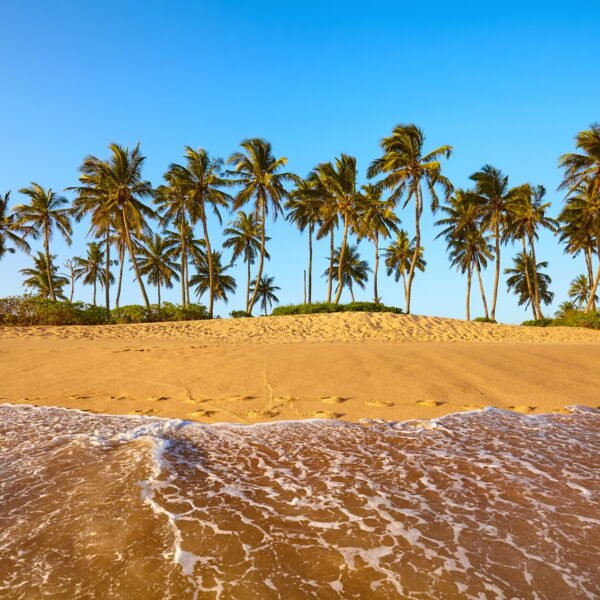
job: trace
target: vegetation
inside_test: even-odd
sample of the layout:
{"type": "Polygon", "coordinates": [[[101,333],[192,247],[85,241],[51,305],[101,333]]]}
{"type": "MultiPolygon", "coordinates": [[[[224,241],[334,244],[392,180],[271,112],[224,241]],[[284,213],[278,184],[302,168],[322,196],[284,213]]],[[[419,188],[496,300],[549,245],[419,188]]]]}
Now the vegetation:
{"type": "Polygon", "coordinates": [[[326,313],[349,312],[384,312],[398,314],[403,314],[403,310],[399,308],[386,306],[380,303],[362,302],[355,302],[347,304],[321,303],[277,306],[272,312],[272,316],[326,313]]]}
{"type": "Polygon", "coordinates": [[[471,288],[475,277],[487,322],[495,322],[502,273],[519,304],[532,311],[535,323],[546,323],[541,307],[554,300],[549,264],[539,256],[539,235],[557,235],[567,254],[583,258],[567,293],[570,304],[564,304],[553,322],[590,326],[597,322],[600,275],[600,124],[576,134],[575,151],[559,157],[565,201],[555,220],[543,186],[529,182],[514,183],[497,167],[487,164],[470,175],[470,189],[455,188],[443,172],[443,160],[452,157],[451,145],[428,149],[424,132],[414,124],[399,124],[381,143],[381,155],[370,163],[364,183],[355,157],[342,153],[331,161],[319,163],[303,178],[286,170],[287,159],[276,154],[267,140],[249,138],[226,160],[213,157],[204,148],[185,147],[183,161],[169,165],[159,186],[144,179],[145,158],[139,144],[132,148],[111,143],[107,158],[85,157],[79,169],[79,184],[65,189],[74,194],[71,200],[34,182],[20,190],[21,201],[10,207],[10,191],[0,195],[0,260],[18,251],[32,254],[32,265],[21,270],[25,289],[36,297],[21,299],[30,315],[39,300],[47,315],[55,314],[57,322],[76,321],[81,311],[93,313],[92,322],[101,312],[74,301],[76,281],[92,288],[92,305],[96,305],[99,287],[104,293],[104,322],[131,321],[213,316],[215,302],[227,302],[238,286],[229,269],[241,258],[246,267],[244,310],[232,312],[237,316],[252,315],[257,303],[265,315],[278,300],[279,285],[264,273],[269,258],[267,228],[269,217],[282,216],[307,237],[308,253],[304,279],[304,308],[282,307],[281,311],[332,312],[334,306],[379,310],[379,265],[383,258],[386,274],[402,284],[406,312],[410,314],[416,273],[426,271],[426,255],[420,228],[426,203],[438,217],[436,223],[447,246],[449,264],[466,278],[465,318],[471,317],[471,288]],[[84,257],[67,257],[60,268],[52,241],[57,233],[70,245],[74,224],[84,222],[91,240],[84,257]],[[325,303],[314,303],[313,254],[315,240],[328,240],[325,303]],[[139,287],[142,306],[119,307],[124,278],[131,272],[139,287]],[[356,290],[364,290],[370,281],[374,303],[339,304],[346,289],[354,302],[356,290]],[[161,302],[161,291],[172,286],[181,281],[181,306],[161,302]],[[414,210],[414,233],[400,228],[399,207],[414,210]],[[501,270],[506,246],[518,248],[512,266],[501,270]],[[198,297],[208,297],[205,313],[190,303],[190,287],[198,297]],[[485,290],[483,273],[492,262],[494,267],[493,289],[485,290]],[[220,226],[225,212],[233,216],[222,232],[208,222],[212,214],[220,226]],[[373,249],[371,265],[359,252],[359,242],[373,249]],[[146,287],[155,286],[157,303],[151,306],[146,287]],[[221,249],[214,246],[220,233],[225,234],[221,249]]]}

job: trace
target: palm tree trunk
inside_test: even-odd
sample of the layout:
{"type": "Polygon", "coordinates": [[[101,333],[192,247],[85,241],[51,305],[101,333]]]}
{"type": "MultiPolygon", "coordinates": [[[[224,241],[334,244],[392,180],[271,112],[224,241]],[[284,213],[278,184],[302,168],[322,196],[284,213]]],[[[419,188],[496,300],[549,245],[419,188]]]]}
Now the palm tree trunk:
{"type": "Polygon", "coordinates": [[[405,300],[405,311],[408,304],[408,290],[406,278],[406,275],[403,271],[402,276],[403,284],[405,300]]]}
{"type": "Polygon", "coordinates": [[[107,323],[110,319],[110,288],[109,290],[110,282],[110,227],[107,227],[105,238],[105,258],[106,262],[105,269],[105,301],[107,317],[107,323]]]}
{"type": "MultiPolygon", "coordinates": [[[[529,297],[532,303],[534,302],[535,294],[532,284],[529,269],[525,268],[525,275],[527,286],[529,297]]],[[[526,244],[525,236],[521,238],[524,258],[528,255],[526,244]]],[[[536,313],[536,320],[538,317],[536,313]]],[[[537,304],[534,305],[537,307],[537,304]]]]}
{"type": "MultiPolygon", "coordinates": [[[[584,312],[589,313],[594,303],[594,298],[596,294],[600,280],[600,265],[599,263],[598,268],[594,282],[590,291],[590,296],[586,307],[584,312]]],[[[600,245],[599,243],[598,252],[599,257],[600,255],[600,245]]]]}
{"type": "MultiPolygon", "coordinates": [[[[158,280],[157,287],[157,291],[158,307],[159,313],[160,313],[161,307],[161,291],[160,280],[158,280]]],[[[160,317],[160,315],[159,314],[159,319],[160,317]]]]}
{"type": "Polygon", "coordinates": [[[471,288],[472,272],[472,268],[469,264],[467,274],[467,279],[466,302],[466,320],[470,322],[470,298],[471,288]]]}
{"type": "Polygon", "coordinates": [[[344,262],[346,251],[347,240],[348,230],[349,225],[347,215],[344,215],[344,231],[343,235],[342,244],[340,250],[338,266],[338,287],[334,303],[339,304],[343,288],[342,281],[343,283],[343,272],[344,262]]]}
{"type": "Polygon", "coordinates": [[[118,282],[117,293],[115,301],[115,305],[118,309],[119,306],[122,283],[125,255],[125,250],[124,245],[121,245],[119,249],[119,255],[120,265],[118,282]]]}
{"type": "Polygon", "coordinates": [[[134,268],[135,273],[146,308],[150,308],[150,304],[138,266],[128,225],[124,212],[122,212],[122,219],[129,256],[134,268]]]}
{"type": "Polygon", "coordinates": [[[208,270],[209,278],[209,306],[208,308],[209,318],[213,319],[214,295],[214,282],[213,259],[211,247],[209,239],[207,223],[206,217],[204,209],[204,205],[202,202],[202,222],[207,255],[208,270]]]}
{"type": "Polygon", "coordinates": [[[422,201],[420,184],[416,186],[415,193],[415,248],[411,262],[408,275],[406,307],[406,313],[410,315],[411,307],[410,309],[412,284],[414,277],[416,265],[420,252],[420,241],[421,237],[420,230],[420,218],[422,211],[422,201]]]}
{"type": "MultiPolygon", "coordinates": [[[[592,247],[590,244],[585,251],[586,264],[588,272],[588,281],[589,289],[591,292],[592,283],[594,278],[593,273],[593,252],[592,247]]],[[[592,299],[592,303],[591,310],[596,310],[596,302],[593,294],[591,294],[592,299]]]]}
{"type": "Polygon", "coordinates": [[[49,236],[50,234],[48,224],[45,224],[44,229],[44,247],[46,259],[46,267],[47,271],[48,283],[50,294],[53,300],[56,301],[56,296],[53,284],[52,269],[50,253],[49,244],[49,236]]]}
{"type": "Polygon", "coordinates": [[[480,267],[478,262],[475,262],[475,266],[477,273],[480,290],[482,298],[482,302],[483,304],[485,317],[489,319],[488,307],[485,294],[481,273],[480,267]]]}
{"type": "Polygon", "coordinates": [[[94,275],[93,290],[93,306],[96,306],[96,302],[97,282],[97,274],[95,271],[94,275]]]}
{"type": "Polygon", "coordinates": [[[251,314],[258,295],[259,287],[258,283],[262,277],[266,243],[266,213],[265,209],[266,199],[263,191],[259,192],[261,196],[260,206],[261,216],[261,245],[258,269],[255,280],[256,284],[254,287],[254,291],[250,300],[247,313],[251,314]]]}
{"type": "Polygon", "coordinates": [[[496,253],[495,277],[493,295],[491,313],[491,318],[495,320],[495,314],[497,301],[497,297],[500,274],[500,260],[501,256],[500,243],[500,226],[498,221],[495,226],[495,255],[496,253]]]}
{"type": "Polygon", "coordinates": [[[537,276],[537,265],[534,242],[533,236],[530,236],[530,239],[529,239],[532,257],[534,274],[533,283],[534,299],[538,316],[536,317],[542,320],[543,316],[541,309],[541,305],[539,293],[539,282],[537,276]]]}
{"type": "Polygon", "coordinates": [[[181,290],[182,306],[185,307],[186,305],[186,275],[187,253],[185,233],[186,230],[185,225],[185,215],[182,213],[180,221],[181,257],[180,263],[181,277],[181,290]]]}
{"type": "Polygon", "coordinates": [[[309,236],[309,249],[308,272],[308,303],[311,304],[312,302],[312,262],[313,252],[312,243],[313,229],[313,225],[314,224],[310,223],[308,232],[309,236]]]}
{"type": "Polygon", "coordinates": [[[375,240],[375,251],[374,274],[374,302],[379,304],[378,287],[378,277],[379,255],[379,246],[378,244],[379,236],[376,232],[374,242],[375,240]]]}
{"type": "Polygon", "coordinates": [[[249,255],[248,254],[247,267],[247,277],[246,300],[246,313],[249,314],[250,289],[251,279],[251,264],[249,255]]]}
{"type": "Polygon", "coordinates": [[[333,264],[335,248],[334,245],[334,230],[332,227],[330,234],[330,256],[328,276],[328,288],[327,303],[331,303],[332,292],[333,276],[333,264]]]}
{"type": "Polygon", "coordinates": [[[70,275],[71,282],[70,299],[70,303],[73,303],[74,291],[75,276],[74,273],[73,268],[71,268],[71,277],[70,275]]]}
{"type": "Polygon", "coordinates": [[[307,302],[307,273],[306,269],[304,270],[303,271],[303,303],[306,304],[307,302]]]}
{"type": "Polygon", "coordinates": [[[354,304],[355,301],[355,295],[354,297],[353,287],[351,283],[350,282],[350,287],[351,299],[354,304]]]}

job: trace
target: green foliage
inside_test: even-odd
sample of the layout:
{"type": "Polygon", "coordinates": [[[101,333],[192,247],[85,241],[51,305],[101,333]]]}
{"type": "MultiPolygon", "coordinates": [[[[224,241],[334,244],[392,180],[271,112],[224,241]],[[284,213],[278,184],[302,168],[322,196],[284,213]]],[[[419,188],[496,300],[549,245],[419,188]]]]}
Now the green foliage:
{"type": "Polygon", "coordinates": [[[527,326],[542,327],[546,327],[559,324],[554,319],[548,318],[541,318],[543,319],[531,320],[523,321],[522,325],[527,326]]]}
{"type": "Polygon", "coordinates": [[[308,314],[346,312],[386,312],[398,314],[403,314],[402,309],[369,302],[354,302],[347,304],[319,303],[279,306],[274,309],[272,313],[273,316],[308,314]]]}
{"type": "Polygon", "coordinates": [[[526,321],[522,323],[523,325],[540,327],[557,326],[580,327],[595,329],[600,330],[600,311],[591,312],[587,314],[580,310],[569,310],[556,319],[546,318],[533,321],[526,321]]]}
{"type": "MultiPolygon", "coordinates": [[[[0,298],[0,325],[26,326],[39,325],[91,325],[106,324],[106,312],[105,308],[80,302],[71,303],[32,296],[0,298]]],[[[197,304],[192,304],[185,307],[169,303],[164,303],[159,311],[157,304],[147,308],[141,305],[132,305],[116,308],[111,311],[110,323],[117,324],[168,321],[206,320],[208,316],[205,306],[197,304]]]]}
{"type": "Polygon", "coordinates": [[[252,315],[243,310],[235,310],[230,312],[230,316],[233,318],[248,318],[252,317],[252,315]]]}
{"type": "Polygon", "coordinates": [[[492,323],[494,324],[498,322],[494,319],[493,319],[486,317],[478,317],[472,320],[475,322],[490,323],[492,323]]]}

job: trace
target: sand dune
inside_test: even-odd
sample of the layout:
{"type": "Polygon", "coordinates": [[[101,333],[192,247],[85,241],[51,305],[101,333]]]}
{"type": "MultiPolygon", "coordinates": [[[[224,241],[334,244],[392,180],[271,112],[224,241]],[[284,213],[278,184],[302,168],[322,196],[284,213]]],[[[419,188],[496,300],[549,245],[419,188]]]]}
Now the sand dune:
{"type": "Polygon", "coordinates": [[[572,404],[600,405],[600,332],[573,328],[543,329],[476,323],[429,317],[357,313],[200,322],[87,327],[0,328],[0,402],[64,406],[104,413],[131,413],[215,422],[227,421],[245,423],[282,419],[325,418],[356,420],[363,418],[396,420],[430,418],[451,412],[495,406],[526,413],[559,411],[572,404]]]}

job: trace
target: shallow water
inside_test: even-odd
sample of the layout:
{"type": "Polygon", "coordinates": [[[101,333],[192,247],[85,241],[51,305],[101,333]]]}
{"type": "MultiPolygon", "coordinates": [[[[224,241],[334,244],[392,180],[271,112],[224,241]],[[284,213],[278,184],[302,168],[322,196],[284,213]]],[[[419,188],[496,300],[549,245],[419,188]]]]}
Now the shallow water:
{"type": "Polygon", "coordinates": [[[451,415],[432,421],[354,424],[331,421],[286,422],[252,426],[212,425],[139,417],[95,415],[66,409],[0,405],[0,598],[241,598],[387,598],[487,598],[588,599],[600,597],[600,411],[576,409],[570,414],[527,416],[496,410],[451,415]]]}

